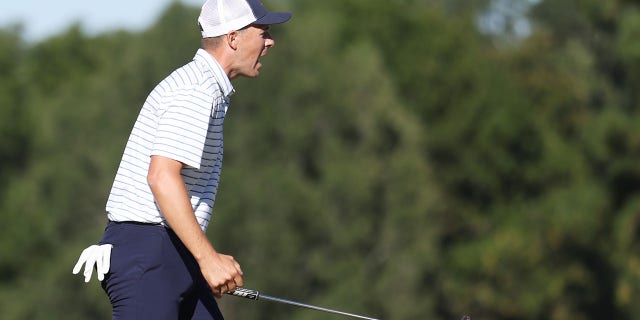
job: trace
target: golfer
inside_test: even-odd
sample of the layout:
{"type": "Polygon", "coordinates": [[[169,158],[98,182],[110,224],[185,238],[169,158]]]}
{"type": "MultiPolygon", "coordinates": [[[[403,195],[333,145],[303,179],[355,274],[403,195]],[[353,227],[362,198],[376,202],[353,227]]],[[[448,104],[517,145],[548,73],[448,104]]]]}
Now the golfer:
{"type": "Polygon", "coordinates": [[[205,234],[211,218],[221,170],[223,153],[223,124],[234,89],[230,81],[240,76],[257,77],[262,66],[260,60],[275,43],[269,32],[269,25],[287,22],[292,15],[287,12],[270,12],[257,0],[209,0],[204,3],[198,21],[202,36],[201,46],[192,61],[176,70],[158,84],[148,96],[135,123],[122,157],[106,206],[109,221],[99,245],[91,246],[83,251],[73,271],[77,273],[85,263],[85,281],[89,280],[94,266],[113,307],[113,319],[223,319],[215,299],[243,284],[241,267],[233,257],[217,252],[205,234]]]}

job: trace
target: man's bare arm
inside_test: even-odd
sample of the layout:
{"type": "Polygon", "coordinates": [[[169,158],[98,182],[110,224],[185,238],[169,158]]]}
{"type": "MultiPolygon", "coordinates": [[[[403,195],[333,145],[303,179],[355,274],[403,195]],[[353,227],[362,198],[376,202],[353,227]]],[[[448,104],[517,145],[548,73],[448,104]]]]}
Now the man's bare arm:
{"type": "Polygon", "coordinates": [[[151,189],[162,213],[168,224],[195,258],[199,265],[203,275],[217,297],[238,287],[243,285],[242,274],[240,266],[233,257],[218,253],[214,248],[199,225],[192,208],[185,184],[180,174],[183,164],[175,160],[160,156],[152,156],[147,179],[151,189]]]}

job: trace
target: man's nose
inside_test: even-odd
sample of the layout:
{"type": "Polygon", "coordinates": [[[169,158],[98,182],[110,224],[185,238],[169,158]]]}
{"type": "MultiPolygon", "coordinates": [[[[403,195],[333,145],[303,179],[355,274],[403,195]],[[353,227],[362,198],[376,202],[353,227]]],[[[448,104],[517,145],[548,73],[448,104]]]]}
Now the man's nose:
{"type": "Polygon", "coordinates": [[[275,41],[274,39],[269,37],[269,38],[266,39],[265,44],[266,47],[273,47],[275,45],[275,41]]]}
{"type": "Polygon", "coordinates": [[[275,45],[275,41],[272,37],[272,35],[268,32],[266,32],[265,42],[265,46],[267,47],[271,47],[275,45]]]}

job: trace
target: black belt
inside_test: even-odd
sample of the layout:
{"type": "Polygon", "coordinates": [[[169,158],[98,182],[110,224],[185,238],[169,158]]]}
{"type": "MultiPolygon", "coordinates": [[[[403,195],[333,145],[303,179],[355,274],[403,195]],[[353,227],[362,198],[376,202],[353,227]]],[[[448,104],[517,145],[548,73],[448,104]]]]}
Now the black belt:
{"type": "Polygon", "coordinates": [[[134,225],[151,226],[159,226],[164,227],[166,226],[162,223],[156,222],[149,222],[129,221],[113,221],[109,220],[109,223],[120,224],[130,224],[134,225]]]}

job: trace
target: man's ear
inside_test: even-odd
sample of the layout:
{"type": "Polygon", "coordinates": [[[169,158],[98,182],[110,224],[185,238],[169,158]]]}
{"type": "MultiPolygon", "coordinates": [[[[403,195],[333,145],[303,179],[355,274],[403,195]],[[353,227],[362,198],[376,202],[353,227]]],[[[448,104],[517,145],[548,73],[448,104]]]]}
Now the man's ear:
{"type": "Polygon", "coordinates": [[[225,39],[227,43],[227,44],[231,49],[235,50],[237,49],[239,32],[237,31],[232,31],[227,34],[225,39]]]}

